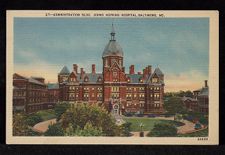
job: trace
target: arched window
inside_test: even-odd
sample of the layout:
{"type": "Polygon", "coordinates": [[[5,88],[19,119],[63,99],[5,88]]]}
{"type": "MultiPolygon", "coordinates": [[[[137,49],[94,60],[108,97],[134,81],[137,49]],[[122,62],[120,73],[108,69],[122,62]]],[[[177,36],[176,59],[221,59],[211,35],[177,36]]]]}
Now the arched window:
{"type": "Polygon", "coordinates": [[[88,82],[89,80],[90,79],[86,76],[85,75],[84,82],[88,82]]]}

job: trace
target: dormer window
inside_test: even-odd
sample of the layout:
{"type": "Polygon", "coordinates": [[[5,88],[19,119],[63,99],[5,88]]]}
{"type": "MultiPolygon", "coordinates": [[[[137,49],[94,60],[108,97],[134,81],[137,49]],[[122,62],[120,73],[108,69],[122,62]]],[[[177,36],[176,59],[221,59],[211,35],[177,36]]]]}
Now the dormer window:
{"type": "Polygon", "coordinates": [[[88,82],[88,77],[85,77],[84,80],[86,82],[88,82]]]}
{"type": "Polygon", "coordinates": [[[154,77],[152,80],[152,83],[157,83],[158,82],[158,78],[154,77]]]}
{"type": "Polygon", "coordinates": [[[75,82],[75,78],[70,78],[71,83],[72,82],[75,82]]]}
{"type": "Polygon", "coordinates": [[[128,78],[127,80],[128,84],[130,82],[130,78],[128,78]]]}
{"type": "Polygon", "coordinates": [[[102,80],[102,78],[100,76],[98,79],[98,82],[101,82],[102,80]]]}

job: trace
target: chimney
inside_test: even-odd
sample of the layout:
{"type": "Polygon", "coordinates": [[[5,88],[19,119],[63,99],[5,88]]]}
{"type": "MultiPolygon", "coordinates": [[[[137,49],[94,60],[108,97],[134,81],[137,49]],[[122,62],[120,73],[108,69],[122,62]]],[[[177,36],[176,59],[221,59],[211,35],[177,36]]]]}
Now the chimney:
{"type": "Polygon", "coordinates": [[[143,69],[143,78],[144,80],[147,76],[147,68],[143,69]]]}
{"type": "Polygon", "coordinates": [[[92,64],[92,74],[96,74],[95,64],[92,64]]]}
{"type": "Polygon", "coordinates": [[[80,75],[81,73],[80,78],[83,79],[84,71],[84,69],[82,68],[80,68],[80,75]]]}
{"type": "Polygon", "coordinates": [[[148,67],[148,74],[152,74],[152,66],[150,65],[148,65],[147,69],[148,67]]]}
{"type": "Polygon", "coordinates": [[[78,65],[77,64],[73,64],[73,69],[76,74],[79,72],[77,72],[78,68],[78,65]]]}
{"type": "Polygon", "coordinates": [[[131,65],[129,68],[129,74],[135,74],[134,69],[134,65],[131,65]]]}
{"type": "Polygon", "coordinates": [[[125,72],[125,67],[123,67],[122,70],[122,72],[126,73],[125,72]]]}
{"type": "Polygon", "coordinates": [[[208,87],[207,80],[205,80],[205,87],[208,87]]]}

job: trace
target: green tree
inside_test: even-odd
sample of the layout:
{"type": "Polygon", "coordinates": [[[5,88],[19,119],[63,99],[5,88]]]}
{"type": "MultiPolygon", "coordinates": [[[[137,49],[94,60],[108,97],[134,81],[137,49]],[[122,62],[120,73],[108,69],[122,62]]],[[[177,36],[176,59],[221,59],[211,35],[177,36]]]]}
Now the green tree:
{"type": "MultiPolygon", "coordinates": [[[[119,128],[115,123],[115,121],[112,117],[103,107],[99,107],[98,105],[82,104],[73,104],[62,116],[62,125],[64,129],[71,128],[71,126],[74,131],[79,130],[91,131],[92,129],[95,131],[101,131],[102,136],[103,135],[110,136],[120,135],[119,128]]],[[[90,135],[88,134],[84,133],[86,134],[84,135],[90,135]]]]}
{"type": "Polygon", "coordinates": [[[31,114],[33,115],[28,115],[26,119],[26,123],[30,126],[33,126],[38,123],[43,121],[43,120],[40,115],[36,114],[31,114]]]}
{"type": "Polygon", "coordinates": [[[170,97],[167,101],[164,102],[164,106],[167,112],[167,113],[174,114],[179,113],[184,114],[182,113],[187,113],[187,111],[185,107],[182,102],[181,98],[173,96],[174,97],[170,97]]]}
{"type": "Polygon", "coordinates": [[[103,135],[102,130],[97,128],[98,127],[93,127],[93,126],[89,121],[84,127],[84,129],[81,129],[78,125],[78,127],[74,129],[71,123],[69,125],[67,129],[66,127],[65,135],[68,136],[101,136],[103,135]]]}
{"type": "Polygon", "coordinates": [[[60,124],[59,123],[55,123],[57,124],[49,125],[48,130],[43,134],[46,136],[64,136],[64,132],[60,124]]]}
{"type": "Polygon", "coordinates": [[[14,113],[13,116],[13,135],[16,136],[26,136],[28,134],[29,130],[28,126],[26,122],[26,116],[22,113],[14,113]]]}
{"type": "Polygon", "coordinates": [[[55,108],[54,108],[57,121],[59,121],[61,117],[62,114],[66,112],[65,111],[71,106],[67,103],[58,103],[60,104],[56,104],[55,108]]]}
{"type": "Polygon", "coordinates": [[[130,136],[131,126],[132,123],[128,122],[127,122],[121,125],[122,135],[123,136],[130,136]]]}
{"type": "Polygon", "coordinates": [[[159,124],[155,124],[153,128],[147,135],[147,136],[152,137],[173,137],[177,135],[177,128],[174,126],[176,125],[163,123],[157,123],[159,124]]]}

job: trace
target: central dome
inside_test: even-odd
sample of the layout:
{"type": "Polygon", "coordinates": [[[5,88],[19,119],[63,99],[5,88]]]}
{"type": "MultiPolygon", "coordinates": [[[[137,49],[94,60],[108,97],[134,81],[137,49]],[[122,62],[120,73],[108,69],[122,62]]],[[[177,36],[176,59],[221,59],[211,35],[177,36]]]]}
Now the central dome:
{"type": "Polygon", "coordinates": [[[114,40],[110,40],[108,44],[106,46],[103,53],[102,57],[111,56],[118,56],[123,57],[123,51],[120,45],[114,40]]]}
{"type": "Polygon", "coordinates": [[[118,56],[123,57],[123,51],[120,45],[116,42],[115,37],[115,31],[113,25],[112,26],[112,32],[110,33],[111,35],[111,39],[107,45],[106,46],[103,52],[102,57],[111,56],[118,56]]]}

